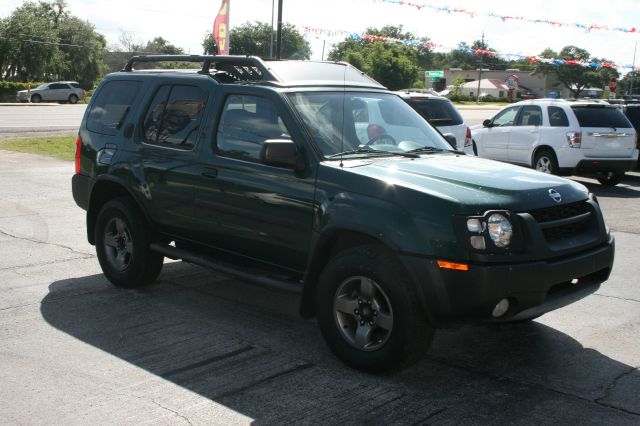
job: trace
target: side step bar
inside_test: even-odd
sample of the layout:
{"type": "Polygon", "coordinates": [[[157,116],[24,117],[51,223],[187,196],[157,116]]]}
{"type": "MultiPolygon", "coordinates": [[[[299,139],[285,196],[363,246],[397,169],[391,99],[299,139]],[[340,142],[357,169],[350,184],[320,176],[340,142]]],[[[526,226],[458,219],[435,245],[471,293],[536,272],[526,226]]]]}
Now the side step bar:
{"type": "Polygon", "coordinates": [[[225,262],[204,255],[196,254],[190,251],[164,244],[156,243],[151,243],[150,248],[154,251],[174,260],[181,260],[218,271],[236,278],[274,289],[289,293],[301,293],[303,285],[299,282],[287,281],[263,275],[257,272],[255,273],[240,270],[225,262]]]}

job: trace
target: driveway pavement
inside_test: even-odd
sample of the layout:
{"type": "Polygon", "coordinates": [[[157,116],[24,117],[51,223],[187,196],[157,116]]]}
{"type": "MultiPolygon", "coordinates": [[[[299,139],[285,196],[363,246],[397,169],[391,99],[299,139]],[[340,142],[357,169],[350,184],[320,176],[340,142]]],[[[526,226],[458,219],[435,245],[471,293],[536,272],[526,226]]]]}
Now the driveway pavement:
{"type": "Polygon", "coordinates": [[[306,423],[337,424],[640,424],[640,289],[638,285],[640,241],[640,177],[633,175],[615,189],[604,188],[583,179],[598,195],[617,242],[616,264],[611,278],[596,294],[526,325],[476,326],[438,332],[431,352],[414,367],[393,375],[373,376],[353,371],[335,359],[324,344],[314,320],[301,320],[297,315],[297,298],[267,290],[182,262],[167,263],[157,285],[141,291],[112,288],[101,273],[92,247],[86,242],[84,212],[75,206],[69,189],[73,163],[0,150],[0,289],[0,418],[3,424],[247,424],[255,421],[268,424],[306,423]]]}

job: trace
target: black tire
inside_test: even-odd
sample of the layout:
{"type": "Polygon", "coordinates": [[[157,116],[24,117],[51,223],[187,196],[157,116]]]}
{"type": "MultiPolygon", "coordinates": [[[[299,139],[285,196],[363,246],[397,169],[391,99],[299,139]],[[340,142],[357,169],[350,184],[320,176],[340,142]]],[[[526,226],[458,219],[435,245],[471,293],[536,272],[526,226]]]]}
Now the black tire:
{"type": "Polygon", "coordinates": [[[78,97],[78,96],[73,94],[69,96],[68,101],[71,104],[75,104],[77,103],[79,98],[78,97]]]}
{"type": "Polygon", "coordinates": [[[478,156],[478,153],[476,144],[474,140],[472,140],[472,149],[475,156],[478,156]]]}
{"type": "Polygon", "coordinates": [[[553,151],[548,149],[544,149],[536,153],[532,166],[536,170],[545,173],[550,174],[557,175],[559,170],[558,165],[557,159],[553,151]]]}
{"type": "Polygon", "coordinates": [[[164,256],[151,251],[149,247],[151,241],[148,226],[134,202],[128,198],[117,198],[106,203],[99,212],[96,223],[95,234],[95,241],[97,256],[102,269],[108,280],[116,286],[128,288],[136,288],[145,286],[155,281],[162,269],[164,256]]]}
{"type": "Polygon", "coordinates": [[[316,293],[316,311],[320,328],[327,344],[337,357],[351,367],[368,372],[379,372],[405,367],[419,361],[429,348],[435,333],[417,303],[414,290],[405,270],[393,254],[383,247],[374,245],[366,245],[344,250],[330,260],[320,276],[316,293]],[[365,330],[365,334],[359,333],[358,330],[365,330]]]}
{"type": "Polygon", "coordinates": [[[37,94],[33,94],[35,95],[32,95],[30,100],[32,104],[33,103],[40,103],[42,100],[41,96],[37,94]]]}
{"type": "Polygon", "coordinates": [[[623,179],[626,173],[622,172],[612,172],[611,174],[607,174],[605,177],[601,177],[597,178],[601,185],[611,187],[616,185],[620,183],[623,179]]]}

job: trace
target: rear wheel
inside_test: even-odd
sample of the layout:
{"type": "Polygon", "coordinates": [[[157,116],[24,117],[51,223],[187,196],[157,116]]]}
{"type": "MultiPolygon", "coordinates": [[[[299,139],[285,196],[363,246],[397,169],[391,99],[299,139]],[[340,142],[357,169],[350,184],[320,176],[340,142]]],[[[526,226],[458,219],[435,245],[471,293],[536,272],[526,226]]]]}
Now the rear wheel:
{"type": "Polygon", "coordinates": [[[130,288],[141,287],[154,282],[161,270],[164,258],[163,256],[150,250],[150,233],[146,223],[134,202],[127,198],[117,198],[106,203],[101,209],[96,222],[95,235],[96,250],[98,259],[105,276],[116,286],[130,288]]]}
{"type": "Polygon", "coordinates": [[[42,99],[40,95],[36,94],[35,94],[31,96],[31,103],[40,103],[42,99]]]}
{"type": "Polygon", "coordinates": [[[534,158],[533,167],[538,171],[544,173],[558,175],[558,165],[556,157],[554,153],[551,150],[545,149],[538,152],[534,158]]]}
{"type": "Polygon", "coordinates": [[[321,274],[316,295],[316,310],[321,331],[330,349],[344,362],[354,368],[370,372],[377,372],[404,367],[416,362],[423,356],[432,342],[434,331],[421,311],[406,273],[395,256],[383,247],[368,245],[345,250],[332,258],[321,274]]]}
{"type": "Polygon", "coordinates": [[[70,104],[76,104],[78,101],[78,96],[73,94],[69,96],[68,100],[70,104]]]}
{"type": "Polygon", "coordinates": [[[597,180],[604,186],[614,186],[621,182],[623,180],[625,173],[623,172],[609,172],[603,177],[599,177],[597,180]]]}

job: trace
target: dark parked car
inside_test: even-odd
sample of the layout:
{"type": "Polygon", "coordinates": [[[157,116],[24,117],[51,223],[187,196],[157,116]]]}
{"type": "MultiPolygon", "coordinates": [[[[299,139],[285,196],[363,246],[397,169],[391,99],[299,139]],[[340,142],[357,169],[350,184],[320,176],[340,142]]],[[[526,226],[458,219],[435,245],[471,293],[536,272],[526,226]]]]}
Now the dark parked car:
{"type": "Polygon", "coordinates": [[[154,282],[161,272],[164,256],[214,268],[241,279],[299,293],[302,317],[316,316],[323,335],[331,350],[348,365],[371,372],[405,366],[420,359],[431,343],[436,328],[477,321],[511,322],[527,321],[593,293],[608,278],[613,264],[614,244],[595,197],[578,183],[524,168],[460,154],[434,128],[399,97],[348,64],[300,61],[268,61],[246,56],[163,56],[132,58],[123,71],[109,75],[101,82],[87,109],[79,130],[72,190],[76,203],[86,211],[87,238],[94,245],[104,274],[116,287],[140,287],[154,282]],[[198,61],[203,64],[199,72],[133,70],[134,62],[198,61]]]}

